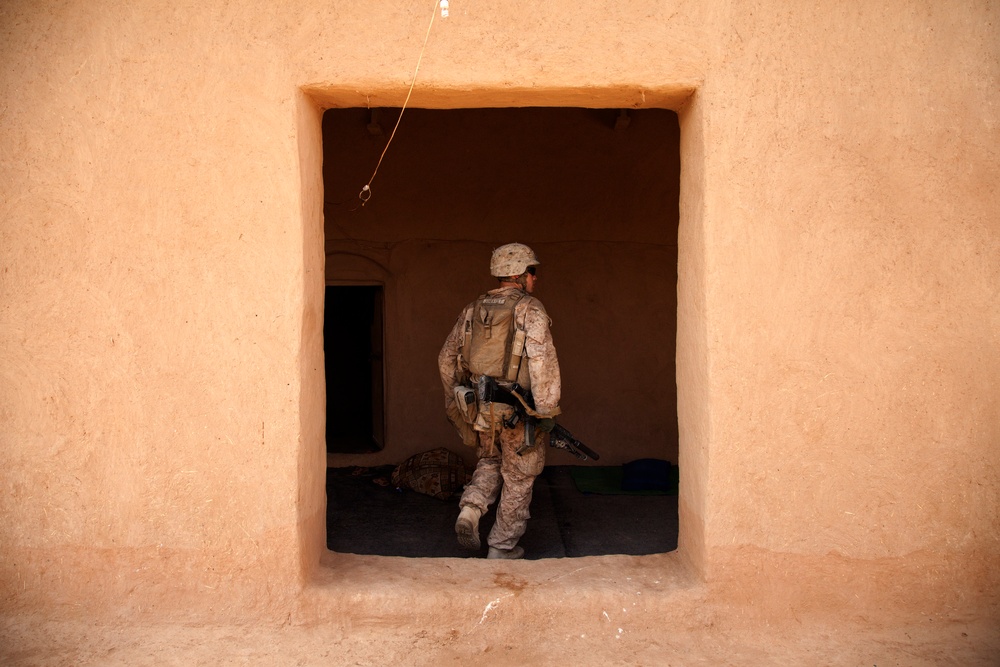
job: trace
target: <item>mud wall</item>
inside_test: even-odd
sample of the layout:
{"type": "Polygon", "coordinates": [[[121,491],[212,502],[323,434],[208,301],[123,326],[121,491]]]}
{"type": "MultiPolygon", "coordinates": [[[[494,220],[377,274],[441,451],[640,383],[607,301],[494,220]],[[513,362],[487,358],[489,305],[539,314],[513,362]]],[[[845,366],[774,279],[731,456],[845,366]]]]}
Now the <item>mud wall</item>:
{"type": "MultiPolygon", "coordinates": [[[[627,6],[467,1],[433,26],[410,104],[430,108],[532,106],[672,108],[680,114],[681,159],[676,351],[681,471],[681,551],[705,580],[726,583],[737,609],[765,597],[859,613],[858,605],[927,610],[959,605],[970,613],[991,613],[997,593],[999,447],[997,174],[998,15],[992,3],[796,6],[767,2],[636,2],[627,6]]],[[[321,111],[326,107],[401,106],[430,20],[431,4],[304,2],[288,7],[222,1],[168,4],[9,2],[0,7],[0,175],[0,554],[3,609],[48,614],[152,614],[160,618],[285,616],[322,554],[322,290],[324,275],[321,111]]]]}

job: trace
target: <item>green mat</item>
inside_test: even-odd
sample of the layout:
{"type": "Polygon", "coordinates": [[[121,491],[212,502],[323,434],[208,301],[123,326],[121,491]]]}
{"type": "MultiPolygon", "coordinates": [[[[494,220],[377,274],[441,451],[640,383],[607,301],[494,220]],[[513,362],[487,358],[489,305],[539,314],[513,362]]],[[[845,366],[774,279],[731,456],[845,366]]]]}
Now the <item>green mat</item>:
{"type": "Polygon", "coordinates": [[[677,495],[679,475],[677,466],[670,467],[667,478],[667,490],[655,489],[627,490],[622,488],[624,470],[622,466],[572,466],[571,471],[571,476],[575,485],[580,492],[607,495],[677,495]]]}

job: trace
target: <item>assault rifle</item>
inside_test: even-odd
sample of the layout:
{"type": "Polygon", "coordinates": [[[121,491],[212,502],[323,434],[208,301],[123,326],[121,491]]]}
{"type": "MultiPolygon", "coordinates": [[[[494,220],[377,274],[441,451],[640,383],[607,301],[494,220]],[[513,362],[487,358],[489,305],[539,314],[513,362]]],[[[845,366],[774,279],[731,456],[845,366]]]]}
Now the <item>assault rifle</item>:
{"type": "MultiPolygon", "coordinates": [[[[524,392],[519,385],[514,384],[511,390],[503,388],[493,378],[485,377],[481,391],[482,400],[510,405],[515,408],[515,414],[505,424],[509,427],[515,425],[518,420],[523,420],[529,428],[534,428],[541,419],[534,414],[534,401],[529,392],[524,392]]],[[[573,436],[573,434],[561,425],[556,424],[550,434],[550,446],[567,451],[574,456],[584,461],[589,459],[598,460],[599,455],[573,436]]]]}

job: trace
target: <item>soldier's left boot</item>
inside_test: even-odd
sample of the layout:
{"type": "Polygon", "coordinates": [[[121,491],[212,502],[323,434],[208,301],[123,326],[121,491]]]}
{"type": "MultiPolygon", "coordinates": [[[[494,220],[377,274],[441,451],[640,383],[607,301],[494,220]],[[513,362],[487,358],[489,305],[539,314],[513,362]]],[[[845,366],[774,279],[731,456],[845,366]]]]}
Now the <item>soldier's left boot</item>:
{"type": "Polygon", "coordinates": [[[466,506],[462,508],[455,525],[456,532],[459,544],[465,548],[472,550],[479,550],[481,546],[481,542],[479,532],[479,521],[481,514],[477,507],[470,506],[466,506]]]}

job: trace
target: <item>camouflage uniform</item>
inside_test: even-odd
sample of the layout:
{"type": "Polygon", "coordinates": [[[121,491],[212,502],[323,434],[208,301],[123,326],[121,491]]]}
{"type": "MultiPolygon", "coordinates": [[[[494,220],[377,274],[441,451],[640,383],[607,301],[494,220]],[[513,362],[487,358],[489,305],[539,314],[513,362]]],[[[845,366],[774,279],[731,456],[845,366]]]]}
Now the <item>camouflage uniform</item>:
{"type": "MultiPolygon", "coordinates": [[[[536,445],[518,456],[517,451],[525,445],[524,423],[519,421],[513,428],[503,427],[502,420],[513,413],[513,407],[501,403],[478,406],[482,414],[487,414],[492,428],[478,434],[477,453],[479,460],[475,471],[460,500],[460,507],[473,506],[483,514],[500,495],[496,521],[487,540],[490,547],[507,550],[513,548],[525,531],[535,478],[544,468],[548,434],[536,433],[536,445]]],[[[527,373],[522,373],[519,384],[534,397],[536,411],[543,416],[556,416],[560,411],[561,380],[557,356],[549,328],[551,323],[541,301],[526,294],[516,305],[514,312],[517,323],[523,322],[526,338],[527,373]]],[[[468,368],[460,368],[460,351],[466,321],[472,317],[474,302],[469,304],[458,319],[439,354],[439,369],[444,390],[446,411],[460,432],[470,427],[454,416],[460,414],[455,402],[454,387],[458,384],[475,384],[476,378],[469,378],[468,368]]],[[[490,290],[489,295],[501,295],[518,291],[515,286],[490,290]]]]}

